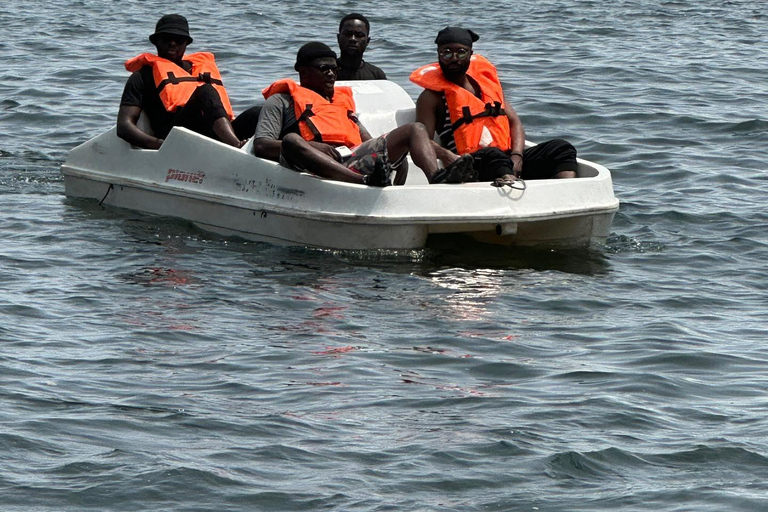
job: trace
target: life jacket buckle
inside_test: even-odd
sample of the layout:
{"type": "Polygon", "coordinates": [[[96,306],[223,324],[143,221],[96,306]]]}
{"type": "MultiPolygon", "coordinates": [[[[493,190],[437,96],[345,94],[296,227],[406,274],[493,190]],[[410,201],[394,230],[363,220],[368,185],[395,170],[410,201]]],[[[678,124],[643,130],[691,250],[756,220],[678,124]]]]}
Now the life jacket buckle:
{"type": "Polygon", "coordinates": [[[471,113],[470,109],[467,105],[462,108],[462,118],[464,123],[469,124],[473,121],[473,117],[471,113]]]}
{"type": "Polygon", "coordinates": [[[306,119],[315,115],[312,109],[313,105],[314,104],[306,104],[305,109],[300,116],[298,120],[299,121],[306,120],[306,119]]]}

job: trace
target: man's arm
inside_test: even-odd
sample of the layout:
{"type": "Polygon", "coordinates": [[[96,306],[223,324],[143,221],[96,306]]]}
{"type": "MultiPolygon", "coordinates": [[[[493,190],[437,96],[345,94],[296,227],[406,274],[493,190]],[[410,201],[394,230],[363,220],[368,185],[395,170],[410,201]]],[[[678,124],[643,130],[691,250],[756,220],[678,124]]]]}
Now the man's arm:
{"type": "Polygon", "coordinates": [[[137,124],[142,111],[141,107],[130,105],[120,105],[117,118],[117,136],[135,146],[148,149],[158,149],[162,146],[163,140],[148,134],[141,130],[137,124]]]}
{"type": "Polygon", "coordinates": [[[132,74],[126,82],[121,99],[117,119],[117,135],[131,144],[142,148],[151,149],[158,149],[163,142],[163,140],[148,134],[138,127],[138,122],[143,109],[142,109],[145,99],[145,78],[141,71],[137,71],[132,74]]]}
{"type": "Polygon", "coordinates": [[[360,132],[362,142],[364,142],[371,139],[372,137],[365,127],[360,122],[356,115],[355,117],[354,115],[353,120],[357,126],[360,132]]]}
{"type": "Polygon", "coordinates": [[[436,126],[436,120],[438,108],[441,103],[441,96],[437,92],[426,89],[419,95],[416,104],[416,121],[422,123],[427,130],[429,136],[432,140],[435,134],[436,126]]]}
{"type": "MultiPolygon", "coordinates": [[[[282,141],[280,137],[284,127],[288,127],[295,123],[294,105],[289,95],[276,94],[267,99],[261,111],[254,136],[253,151],[256,156],[278,162],[282,147],[282,141]]],[[[313,141],[309,141],[309,145],[336,160],[340,160],[339,154],[328,144],[313,141]]]]}
{"type": "Polygon", "coordinates": [[[441,94],[431,90],[425,89],[418,98],[416,104],[416,122],[422,123],[426,129],[438,159],[442,161],[443,165],[447,165],[458,159],[458,155],[447,149],[434,140],[437,122],[437,120],[446,118],[441,94]]]}
{"type": "Polygon", "coordinates": [[[525,148],[525,133],[522,123],[513,107],[504,99],[504,108],[510,127],[512,161],[515,174],[519,176],[522,171],[523,161],[522,154],[525,148]]]}
{"type": "Polygon", "coordinates": [[[253,149],[255,156],[274,161],[278,161],[282,146],[282,141],[273,139],[263,138],[254,138],[253,149]]]}
{"type": "Polygon", "coordinates": [[[284,109],[289,107],[287,100],[280,95],[276,94],[267,99],[260,113],[254,136],[253,151],[256,156],[278,162],[282,144],[280,137],[283,128],[284,120],[284,109]]]}

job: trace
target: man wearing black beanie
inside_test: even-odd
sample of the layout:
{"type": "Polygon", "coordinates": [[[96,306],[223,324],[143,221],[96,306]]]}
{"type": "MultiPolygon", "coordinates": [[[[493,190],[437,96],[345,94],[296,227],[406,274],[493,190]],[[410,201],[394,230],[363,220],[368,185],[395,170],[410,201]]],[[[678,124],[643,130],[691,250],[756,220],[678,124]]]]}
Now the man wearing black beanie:
{"type": "Polygon", "coordinates": [[[390,185],[390,174],[396,171],[395,184],[404,184],[407,167],[401,165],[409,151],[415,164],[421,168],[430,183],[459,183],[468,180],[472,172],[472,157],[456,160],[446,169],[439,168],[435,150],[423,125],[416,122],[401,126],[382,136],[373,139],[355,116],[355,105],[351,87],[335,86],[338,69],[335,52],[321,42],[309,42],[298,50],[294,69],[299,72],[299,84],[290,79],[279,80],[262,91],[266,101],[261,113],[254,137],[254,152],[256,156],[274,160],[294,170],[308,172],[333,180],[376,186],[390,185]]]}
{"type": "Polygon", "coordinates": [[[506,101],[495,67],[485,58],[473,52],[473,45],[480,37],[471,30],[449,26],[439,32],[436,39],[438,62],[421,67],[410,74],[411,81],[425,88],[417,100],[416,115],[417,121],[425,125],[430,137],[437,133],[442,143],[434,145],[460,155],[472,155],[479,181],[490,181],[498,186],[510,184],[518,179],[575,178],[577,169],[576,150],[569,142],[559,139],[551,140],[526,149],[524,128],[514,109],[506,101]]]}

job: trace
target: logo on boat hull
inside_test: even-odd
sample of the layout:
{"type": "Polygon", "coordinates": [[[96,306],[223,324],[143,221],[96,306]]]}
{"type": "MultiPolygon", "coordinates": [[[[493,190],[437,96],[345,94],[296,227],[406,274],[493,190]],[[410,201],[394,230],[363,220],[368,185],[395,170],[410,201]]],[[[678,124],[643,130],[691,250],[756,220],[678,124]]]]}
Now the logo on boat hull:
{"type": "Polygon", "coordinates": [[[205,173],[201,172],[192,173],[178,170],[174,169],[168,169],[167,175],[164,182],[172,181],[176,181],[187,182],[195,184],[201,184],[205,177],[205,173]]]}

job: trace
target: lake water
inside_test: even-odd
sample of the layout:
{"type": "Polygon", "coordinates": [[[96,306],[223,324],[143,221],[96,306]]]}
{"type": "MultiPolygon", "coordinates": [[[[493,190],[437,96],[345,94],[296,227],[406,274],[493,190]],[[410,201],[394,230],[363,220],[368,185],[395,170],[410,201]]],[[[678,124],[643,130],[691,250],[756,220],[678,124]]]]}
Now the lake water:
{"type": "Polygon", "coordinates": [[[766,326],[768,303],[768,14],[760,2],[738,0],[445,2],[280,2],[210,1],[166,3],[53,0],[43,3],[6,2],[0,9],[0,206],[0,508],[4,511],[425,511],[768,511],[768,357],[766,326]],[[620,206],[606,248],[586,253],[439,247],[400,253],[347,253],[285,248],[216,237],[172,221],[65,199],[59,167],[71,148],[113,126],[126,73],[121,62],[151,47],[146,38],[161,14],[180,11],[190,19],[195,50],[214,50],[237,112],[257,102],[261,88],[292,72],[296,49],[310,39],[333,43],[339,18],[357,10],[371,18],[373,42],[366,56],[415,97],[419,90],[406,80],[411,70],[434,59],[434,34],[446,24],[460,24],[481,34],[474,48],[497,64],[510,102],[516,107],[533,142],[561,136],[573,142],[583,157],[611,168],[620,206]]]}

